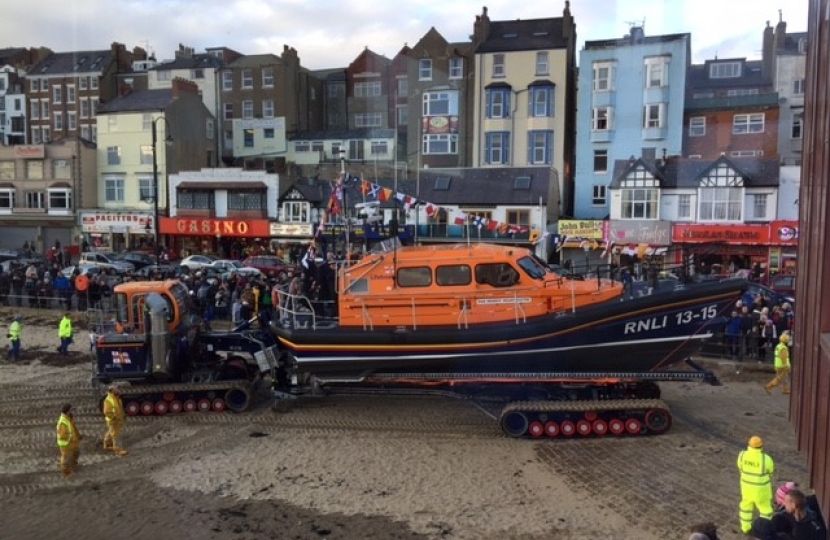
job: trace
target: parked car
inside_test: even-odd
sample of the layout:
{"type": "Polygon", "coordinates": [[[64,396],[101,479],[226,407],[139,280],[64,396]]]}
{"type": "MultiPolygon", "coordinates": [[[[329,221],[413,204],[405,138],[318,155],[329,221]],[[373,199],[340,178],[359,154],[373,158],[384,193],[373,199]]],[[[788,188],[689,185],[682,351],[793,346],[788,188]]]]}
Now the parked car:
{"type": "Polygon", "coordinates": [[[119,259],[114,253],[108,252],[100,252],[86,252],[81,254],[78,266],[97,266],[107,270],[112,269],[119,273],[122,273],[136,270],[133,263],[119,259]]]}
{"type": "Polygon", "coordinates": [[[140,268],[133,273],[138,277],[147,278],[159,273],[166,279],[171,279],[178,276],[176,270],[182,267],[176,267],[169,264],[156,264],[154,263],[140,268]]]}
{"type": "Polygon", "coordinates": [[[272,256],[261,255],[259,256],[251,256],[242,261],[242,266],[254,268],[258,270],[268,277],[279,278],[281,279],[289,274],[294,275],[300,271],[297,267],[278,257],[272,256]]]}
{"type": "Polygon", "coordinates": [[[247,278],[250,277],[255,278],[263,275],[259,269],[252,267],[247,267],[238,261],[226,259],[220,259],[213,262],[210,266],[205,268],[209,271],[214,271],[222,277],[227,277],[232,271],[247,278]]]}
{"type": "Polygon", "coordinates": [[[156,264],[156,259],[151,255],[141,252],[123,252],[118,254],[118,259],[124,261],[132,263],[137,270],[147,266],[156,264]]]}
{"type": "Polygon", "coordinates": [[[187,257],[180,262],[180,266],[187,267],[189,270],[194,271],[200,270],[210,266],[216,259],[215,257],[204,255],[192,255],[187,257]]]}

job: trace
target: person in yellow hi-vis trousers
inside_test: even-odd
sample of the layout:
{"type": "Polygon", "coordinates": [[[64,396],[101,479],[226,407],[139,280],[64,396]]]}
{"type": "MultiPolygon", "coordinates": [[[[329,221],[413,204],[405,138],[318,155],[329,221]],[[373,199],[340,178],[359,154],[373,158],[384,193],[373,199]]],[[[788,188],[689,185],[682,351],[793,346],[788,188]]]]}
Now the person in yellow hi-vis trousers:
{"type": "Polygon", "coordinates": [[[108,393],[103,402],[103,412],[107,427],[107,431],[103,439],[103,446],[104,450],[111,451],[119,456],[124,456],[128,452],[118,446],[117,439],[123,427],[125,418],[125,413],[120,395],[119,389],[116,385],[112,384],[108,388],[108,393]]]}
{"type": "Polygon", "coordinates": [[[62,406],[61,411],[61,415],[57,424],[57,442],[60,452],[60,467],[64,478],[70,478],[73,473],[77,470],[80,453],[80,442],[82,438],[75,424],[71,411],[72,405],[67,403],[62,406]]]}
{"type": "Polygon", "coordinates": [[[737,460],[737,466],[740,472],[741,501],[739,507],[739,514],[742,533],[749,533],[752,528],[753,514],[756,507],[762,518],[771,519],[773,514],[772,502],[773,498],[772,477],[775,471],[774,460],[764,452],[762,439],[756,435],[749,439],[748,448],[740,453],[737,460]]]}
{"type": "Polygon", "coordinates": [[[785,395],[790,393],[788,380],[790,375],[791,367],[788,344],[789,344],[790,337],[788,333],[783,333],[779,338],[779,342],[776,346],[774,353],[774,368],[777,375],[764,387],[768,394],[771,394],[771,390],[780,384],[785,395]]]}

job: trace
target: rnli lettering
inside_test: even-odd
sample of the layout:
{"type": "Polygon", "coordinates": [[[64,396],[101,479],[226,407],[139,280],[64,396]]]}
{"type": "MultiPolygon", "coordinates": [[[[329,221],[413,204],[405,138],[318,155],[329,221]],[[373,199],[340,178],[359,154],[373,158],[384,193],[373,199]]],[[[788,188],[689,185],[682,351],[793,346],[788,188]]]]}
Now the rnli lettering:
{"type": "Polygon", "coordinates": [[[704,321],[712,319],[717,316],[717,305],[713,304],[696,309],[679,311],[672,316],[667,315],[637,320],[624,323],[624,335],[657,330],[666,328],[670,325],[681,326],[694,323],[699,324],[704,321]]]}
{"type": "Polygon", "coordinates": [[[181,233],[187,233],[199,235],[245,235],[250,231],[250,226],[246,221],[238,220],[210,220],[188,219],[181,219],[176,221],[176,230],[181,233]]]}

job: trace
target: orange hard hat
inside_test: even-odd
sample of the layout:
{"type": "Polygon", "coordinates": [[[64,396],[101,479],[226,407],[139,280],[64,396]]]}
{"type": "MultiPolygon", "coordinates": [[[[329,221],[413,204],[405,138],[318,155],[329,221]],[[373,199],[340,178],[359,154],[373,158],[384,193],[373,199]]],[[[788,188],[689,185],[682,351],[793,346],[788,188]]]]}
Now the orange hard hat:
{"type": "Polygon", "coordinates": [[[763,440],[758,436],[752,436],[749,440],[748,445],[749,443],[749,447],[757,449],[763,448],[763,440]]]}

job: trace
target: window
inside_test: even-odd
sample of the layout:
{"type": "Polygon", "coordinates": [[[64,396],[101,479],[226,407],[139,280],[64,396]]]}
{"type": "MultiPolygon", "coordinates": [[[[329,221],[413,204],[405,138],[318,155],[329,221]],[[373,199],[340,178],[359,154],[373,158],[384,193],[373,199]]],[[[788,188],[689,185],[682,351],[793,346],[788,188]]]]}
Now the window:
{"type": "Polygon", "coordinates": [[[61,104],[63,102],[62,93],[62,88],[60,85],[56,85],[54,86],[53,87],[53,97],[52,99],[53,103],[57,104],[61,104]]]}
{"type": "Polygon", "coordinates": [[[423,116],[435,116],[458,115],[458,92],[426,92],[423,96],[423,116]]]}
{"type": "Polygon", "coordinates": [[[536,75],[549,75],[549,67],[548,52],[544,51],[540,51],[536,53],[536,75]]]}
{"type": "Polygon", "coordinates": [[[151,114],[142,114],[142,130],[147,131],[151,131],[153,128],[153,118],[151,114]]]}
{"type": "Polygon", "coordinates": [[[311,146],[311,151],[320,153],[324,152],[324,142],[322,141],[312,141],[311,146]]]}
{"type": "Polygon", "coordinates": [[[68,111],[67,114],[67,129],[74,132],[77,128],[77,116],[75,111],[68,111]]]}
{"type": "Polygon", "coordinates": [[[274,118],[274,101],[269,99],[266,100],[263,100],[262,105],[262,112],[263,118],[274,118]]]}
{"type": "Polygon", "coordinates": [[[11,160],[4,160],[0,162],[0,180],[15,180],[16,174],[15,161],[11,160]]]}
{"type": "Polygon", "coordinates": [[[206,139],[214,139],[215,135],[215,124],[213,119],[208,118],[205,125],[206,131],[206,139]]]}
{"type": "Polygon", "coordinates": [[[733,120],[733,134],[739,134],[762,133],[764,132],[765,115],[762,112],[757,114],[744,114],[734,115],[733,120]]]}
{"type": "Polygon", "coordinates": [[[753,200],[752,209],[753,214],[751,219],[763,220],[767,219],[767,206],[768,194],[754,194],[752,197],[753,200]]]}
{"type": "Polygon", "coordinates": [[[354,161],[361,160],[365,159],[364,150],[364,140],[350,140],[348,144],[349,144],[349,148],[348,159],[354,161]]]}
{"type": "Polygon", "coordinates": [[[283,203],[281,215],[281,221],[288,222],[308,222],[309,208],[310,206],[308,202],[296,201],[288,201],[283,203]]]}
{"type": "Polygon", "coordinates": [[[397,78],[397,96],[408,97],[408,81],[407,77],[397,78]]]}
{"type": "Polygon", "coordinates": [[[121,165],[121,151],[119,146],[111,146],[107,148],[107,165],[121,165]]]}
{"type": "Polygon", "coordinates": [[[40,80],[40,91],[43,92],[48,92],[49,86],[48,80],[44,78],[40,80]]]}
{"type": "Polygon", "coordinates": [[[171,79],[171,71],[169,70],[158,70],[156,71],[157,81],[162,82],[169,82],[171,79]]]}
{"type": "Polygon", "coordinates": [[[432,282],[431,268],[427,266],[428,267],[418,267],[402,268],[397,271],[396,281],[398,286],[403,287],[428,287],[432,282]]]}
{"type": "Polygon", "coordinates": [[[38,120],[40,116],[40,102],[36,100],[32,100],[30,104],[30,118],[33,120],[38,120]]]}
{"type": "Polygon", "coordinates": [[[191,70],[191,79],[204,79],[205,77],[204,73],[204,69],[198,68],[191,70]]]}
{"type": "Polygon", "coordinates": [[[486,143],[485,154],[485,163],[490,164],[505,164],[508,162],[509,148],[509,132],[490,132],[485,134],[486,143]]]}
{"type": "Polygon", "coordinates": [[[243,119],[249,119],[253,118],[254,110],[253,101],[249,100],[242,101],[242,115],[243,119]]]}
{"type": "Polygon", "coordinates": [[[5,209],[13,209],[15,204],[15,193],[14,189],[0,189],[0,208],[5,209]]]}
{"type": "Polygon", "coordinates": [[[764,153],[763,150],[736,150],[730,152],[730,156],[735,157],[748,157],[763,156],[764,153]]]}
{"type": "Polygon", "coordinates": [[[505,63],[505,55],[501,53],[493,54],[493,62],[492,77],[497,78],[502,78],[506,76],[505,63]]]}
{"type": "Polygon", "coordinates": [[[295,152],[300,153],[311,152],[311,146],[309,141],[295,141],[294,145],[295,149],[295,152]]]}
{"type": "Polygon", "coordinates": [[[90,103],[88,99],[80,99],[80,117],[83,119],[89,118],[91,116],[90,111],[90,103]]]}
{"type": "Polygon", "coordinates": [[[793,81],[793,95],[803,95],[805,88],[805,83],[804,79],[797,79],[793,81]]]}
{"type": "Polygon", "coordinates": [[[253,88],[253,76],[252,69],[243,69],[241,75],[241,89],[249,89],[253,88]]]}
{"type": "Polygon", "coordinates": [[[699,221],[741,221],[741,203],[742,189],[731,187],[708,187],[700,189],[700,202],[699,221]]]}
{"type": "Polygon", "coordinates": [[[41,138],[44,143],[50,142],[51,138],[50,132],[50,128],[48,127],[42,127],[41,130],[41,138]]]}
{"type": "Polygon", "coordinates": [[[530,88],[529,101],[529,116],[534,117],[550,117],[554,116],[553,105],[554,87],[550,86],[534,86],[530,88]]]}
{"type": "Polygon", "coordinates": [[[27,172],[26,177],[28,179],[44,179],[44,174],[43,161],[28,160],[26,163],[26,168],[27,172]]]}
{"type": "Polygon", "coordinates": [[[522,226],[530,226],[530,212],[527,210],[512,210],[508,209],[506,212],[506,222],[511,225],[522,226]]]}
{"type": "Polygon", "coordinates": [[[422,154],[426,155],[447,154],[457,154],[458,136],[456,135],[445,135],[429,134],[423,136],[422,154]]]}
{"type": "Polygon", "coordinates": [[[274,85],[274,73],[273,68],[267,67],[262,69],[262,86],[266,88],[272,88],[274,85]]]}
{"type": "Polygon", "coordinates": [[[594,63],[593,68],[593,91],[598,92],[610,91],[613,90],[613,63],[594,63]]]}
{"type": "Polygon", "coordinates": [[[81,137],[86,140],[90,140],[90,127],[87,125],[82,125],[81,128],[81,137]]]}
{"type": "Polygon", "coordinates": [[[691,207],[691,195],[687,194],[682,194],[678,196],[678,202],[677,215],[678,219],[684,220],[688,220],[692,218],[691,207]]]}
{"type": "Polygon", "coordinates": [[[98,97],[93,97],[91,98],[90,99],[91,117],[97,114],[98,109],[99,99],[98,97]]]}
{"type": "Polygon", "coordinates": [[[376,97],[381,95],[381,81],[370,81],[368,82],[363,82],[355,83],[354,88],[354,93],[355,97],[376,97]]]}
{"type": "Polygon", "coordinates": [[[631,189],[622,189],[622,217],[625,219],[657,219],[658,215],[658,196],[659,190],[652,188],[635,188],[631,189]]]}
{"type": "Polygon", "coordinates": [[[211,210],[215,208],[215,193],[211,190],[181,190],[177,192],[178,208],[193,210],[211,210]]]}
{"type": "Polygon", "coordinates": [[[243,147],[250,148],[254,147],[254,130],[250,128],[243,130],[243,147]]]}
{"type": "Polygon", "coordinates": [[[486,91],[487,106],[486,115],[487,118],[508,118],[510,115],[510,96],[511,90],[507,88],[491,88],[486,91]]]}
{"type": "MultiPolygon", "coordinates": [[[[138,177],[139,194],[140,200],[144,202],[154,202],[155,194],[153,188],[153,177],[138,177]]],[[[181,208],[181,201],[179,200],[177,205],[181,208]]]]}
{"type": "Polygon", "coordinates": [[[81,90],[87,90],[89,85],[89,81],[87,77],[83,76],[85,77],[79,77],[78,80],[78,89],[81,90]]]}
{"type": "Polygon", "coordinates": [[[50,116],[50,105],[49,100],[45,99],[41,101],[41,118],[45,120],[47,120],[50,116]]]}
{"type": "Polygon", "coordinates": [[[234,106],[233,103],[225,103],[223,106],[223,117],[225,120],[229,120],[233,119],[234,110],[234,106]]]}
{"type": "Polygon", "coordinates": [[[595,107],[592,111],[592,130],[597,131],[607,131],[611,129],[612,123],[612,116],[613,110],[609,107],[595,107]]]}
{"type": "Polygon", "coordinates": [[[553,131],[547,130],[542,131],[528,131],[528,164],[539,165],[546,165],[551,163],[552,155],[553,131]]]}
{"type": "Polygon", "coordinates": [[[432,60],[427,58],[419,60],[419,80],[424,81],[432,81],[432,60]]]}
{"type": "Polygon", "coordinates": [[[48,189],[49,209],[62,210],[70,210],[72,206],[72,193],[70,189],[48,189]]]}
{"type": "Polygon", "coordinates": [[[228,193],[228,210],[243,211],[256,211],[267,210],[267,205],[264,191],[234,191],[228,193]]]}
{"type": "Polygon", "coordinates": [[[741,76],[741,62],[718,62],[716,63],[711,63],[709,67],[709,77],[714,79],[721,78],[736,78],[741,76]]]}
{"type": "Polygon", "coordinates": [[[408,107],[404,106],[397,106],[397,126],[408,126],[408,107]]]}
{"type": "Polygon", "coordinates": [[[124,179],[121,177],[105,177],[105,200],[108,202],[124,202],[124,179]]]}
{"type": "Polygon", "coordinates": [[[469,265],[463,264],[457,264],[459,265],[437,266],[435,275],[436,283],[440,286],[446,286],[469,285],[472,281],[472,271],[469,265]]]}
{"type": "Polygon", "coordinates": [[[607,186],[603,185],[592,185],[592,205],[597,206],[605,206],[607,199],[607,186]]]}
{"type": "Polygon", "coordinates": [[[233,73],[230,71],[222,72],[222,91],[233,91],[233,73]]]}
{"type": "Polygon", "coordinates": [[[645,58],[645,88],[652,88],[668,86],[668,58],[664,57],[645,58]]]}
{"type": "Polygon", "coordinates": [[[375,113],[363,113],[355,114],[354,118],[355,120],[355,128],[370,127],[380,127],[382,124],[382,113],[377,112],[375,113]]]}
{"type": "Polygon", "coordinates": [[[30,89],[32,93],[37,93],[39,90],[39,80],[37,79],[31,79],[30,85],[30,89]]]}
{"type": "Polygon", "coordinates": [[[153,150],[151,145],[142,145],[139,149],[140,157],[139,161],[141,165],[152,165],[153,161],[153,150]]]}
{"type": "Polygon", "coordinates": [[[648,104],[644,106],[644,115],[643,126],[645,129],[654,128],[660,128],[664,127],[664,116],[665,104],[648,104]]]}
{"type": "Polygon", "coordinates": [[[274,128],[264,128],[263,131],[263,138],[266,139],[274,139],[275,137],[275,132],[274,128]]]}
{"type": "Polygon", "coordinates": [[[607,172],[608,168],[608,149],[594,149],[593,171],[596,173],[603,173],[607,172]]]}
{"type": "Polygon", "coordinates": [[[791,138],[796,139],[802,139],[803,123],[803,118],[800,116],[794,116],[792,121],[791,132],[791,138]]]}
{"type": "Polygon", "coordinates": [[[76,90],[74,85],[67,85],[66,90],[66,102],[69,104],[74,104],[76,101],[76,90]]]}
{"type": "Polygon", "coordinates": [[[759,88],[739,88],[737,89],[727,89],[727,96],[730,97],[742,96],[751,95],[759,95],[759,88]]]}
{"type": "Polygon", "coordinates": [[[32,133],[32,142],[33,144],[37,144],[41,143],[41,135],[40,131],[36,128],[33,128],[32,133]]]}
{"type": "Polygon", "coordinates": [[[370,141],[370,151],[371,155],[378,156],[385,156],[388,152],[388,142],[384,140],[385,141],[372,140],[374,141],[370,141]]]}
{"type": "Polygon", "coordinates": [[[89,80],[90,84],[90,90],[97,90],[99,86],[99,83],[98,78],[96,75],[92,75],[89,80]]]}
{"type": "Polygon", "coordinates": [[[449,60],[449,79],[459,79],[463,78],[463,57],[451,57],[449,60]]]}
{"type": "Polygon", "coordinates": [[[45,193],[43,192],[29,191],[25,193],[26,199],[26,208],[35,209],[45,209],[45,193]]]}
{"type": "Polygon", "coordinates": [[[689,122],[689,137],[698,137],[705,136],[706,132],[706,117],[699,116],[697,117],[690,117],[689,122]]]}

